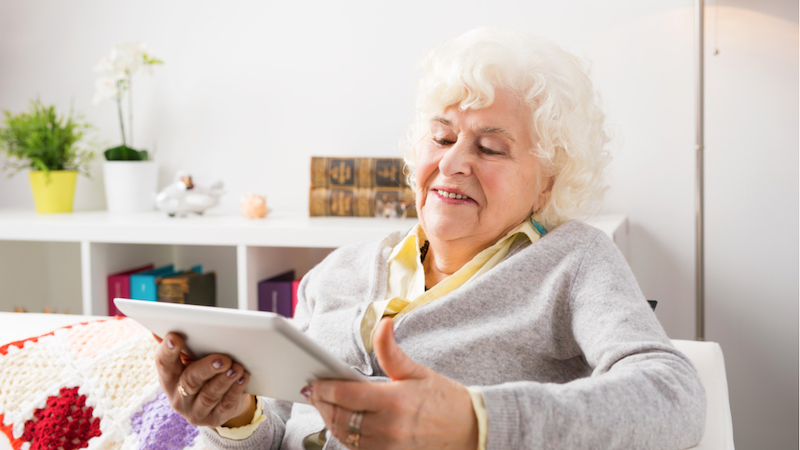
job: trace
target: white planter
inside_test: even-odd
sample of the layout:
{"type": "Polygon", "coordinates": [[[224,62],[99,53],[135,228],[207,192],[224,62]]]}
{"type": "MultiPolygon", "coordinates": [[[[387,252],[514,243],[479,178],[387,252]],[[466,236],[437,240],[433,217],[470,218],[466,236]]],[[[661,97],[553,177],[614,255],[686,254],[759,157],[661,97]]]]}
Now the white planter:
{"type": "Polygon", "coordinates": [[[125,213],[155,210],[155,198],[158,188],[158,167],[156,161],[104,161],[103,167],[107,208],[110,213],[125,213]]]}

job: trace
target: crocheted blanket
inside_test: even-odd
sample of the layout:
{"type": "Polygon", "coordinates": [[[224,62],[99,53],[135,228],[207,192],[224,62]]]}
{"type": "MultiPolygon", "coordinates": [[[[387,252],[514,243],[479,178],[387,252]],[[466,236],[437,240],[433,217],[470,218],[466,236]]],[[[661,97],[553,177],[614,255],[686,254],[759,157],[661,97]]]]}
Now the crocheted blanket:
{"type": "Polygon", "coordinates": [[[0,449],[9,448],[16,450],[127,449],[203,449],[197,427],[189,424],[170,408],[168,401],[158,382],[154,364],[156,343],[151,333],[133,320],[125,318],[115,318],[60,328],[48,334],[11,343],[0,347],[0,449]]]}

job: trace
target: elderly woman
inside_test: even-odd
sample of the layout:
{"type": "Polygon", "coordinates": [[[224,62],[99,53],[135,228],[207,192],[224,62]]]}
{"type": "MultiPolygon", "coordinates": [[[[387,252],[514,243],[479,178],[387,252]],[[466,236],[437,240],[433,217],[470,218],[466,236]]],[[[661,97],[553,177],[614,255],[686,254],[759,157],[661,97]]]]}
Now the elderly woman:
{"type": "Polygon", "coordinates": [[[303,390],[311,405],[285,403],[244,394],[249,374],[225,355],[213,355],[184,366],[179,357],[184,341],[171,333],[158,348],[156,357],[160,379],[174,409],[194,424],[205,425],[204,435],[210,446],[234,449],[292,449],[327,448],[395,449],[416,448],[445,449],[686,448],[700,440],[704,426],[705,394],[692,364],[671,345],[618,249],[602,232],[570,217],[578,211],[597,204],[604,191],[602,172],[608,161],[603,121],[591,84],[576,57],[538,39],[482,28],[461,36],[431,53],[426,60],[418,101],[418,120],[412,127],[406,156],[420,223],[407,233],[391,235],[380,242],[359,243],[336,250],[302,279],[295,325],[358,370],[380,382],[316,381],[303,390]]]}

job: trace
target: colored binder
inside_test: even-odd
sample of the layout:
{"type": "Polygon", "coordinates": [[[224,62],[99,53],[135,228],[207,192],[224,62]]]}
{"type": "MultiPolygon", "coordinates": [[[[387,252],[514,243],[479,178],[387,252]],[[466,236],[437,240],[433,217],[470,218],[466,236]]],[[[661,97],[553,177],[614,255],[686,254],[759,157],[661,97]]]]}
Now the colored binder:
{"type": "Polygon", "coordinates": [[[159,278],[175,274],[174,265],[171,264],[166,266],[151,270],[130,275],[130,298],[133,299],[151,301],[157,301],[158,297],[158,293],[156,281],[159,278]]]}
{"type": "Polygon", "coordinates": [[[258,306],[260,311],[265,311],[277,313],[285,317],[292,317],[293,312],[292,303],[292,286],[295,276],[294,269],[270,278],[263,280],[258,283],[258,306]]]}
{"type": "Polygon", "coordinates": [[[125,316],[117,310],[113,302],[113,298],[130,298],[130,275],[139,272],[150,270],[154,268],[154,264],[151,263],[147,265],[117,273],[109,275],[107,278],[108,294],[108,316],[114,316],[116,315],[125,316]]]}
{"type": "Polygon", "coordinates": [[[292,316],[290,317],[294,317],[298,300],[298,298],[297,294],[299,286],[300,280],[293,280],[292,283],[292,316]]]}

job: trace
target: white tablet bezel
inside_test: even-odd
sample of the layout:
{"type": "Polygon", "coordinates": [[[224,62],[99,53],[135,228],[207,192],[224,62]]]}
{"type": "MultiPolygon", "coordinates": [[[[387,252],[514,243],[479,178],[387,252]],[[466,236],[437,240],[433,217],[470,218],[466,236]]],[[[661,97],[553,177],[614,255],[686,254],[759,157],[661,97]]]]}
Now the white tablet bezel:
{"type": "Polygon", "coordinates": [[[244,366],[250,374],[247,392],[262,396],[295,402],[308,403],[299,391],[310,382],[316,379],[339,379],[359,381],[367,381],[366,377],[320,346],[294,327],[287,319],[269,312],[237,310],[233,309],[116,298],[114,302],[119,310],[127,316],[135,320],[158,336],[163,336],[170,332],[176,332],[185,337],[187,346],[193,358],[197,359],[213,353],[226,354],[244,366]]]}

